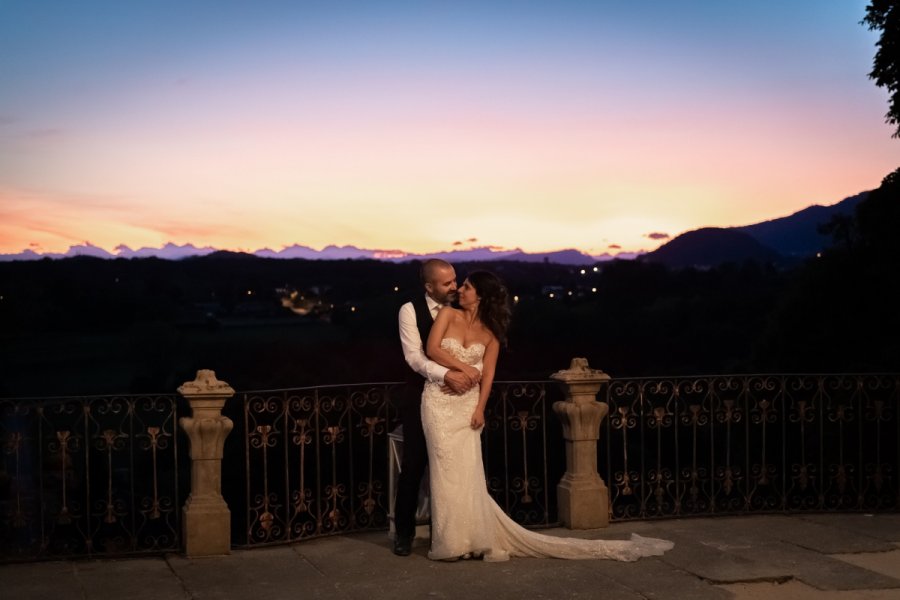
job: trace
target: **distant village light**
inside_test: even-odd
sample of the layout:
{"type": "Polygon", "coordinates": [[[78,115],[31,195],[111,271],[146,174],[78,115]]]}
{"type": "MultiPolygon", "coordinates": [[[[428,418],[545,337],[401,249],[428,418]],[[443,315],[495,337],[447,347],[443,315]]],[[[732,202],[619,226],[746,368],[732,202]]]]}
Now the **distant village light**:
{"type": "Polygon", "coordinates": [[[593,267],[593,271],[596,272],[598,272],[599,268],[598,270],[598,267],[594,266],[596,267],[593,267]]]}
{"type": "Polygon", "coordinates": [[[582,275],[586,274],[586,270],[585,269],[581,269],[580,272],[582,275]]]}
{"type": "Polygon", "coordinates": [[[595,287],[593,287],[591,291],[594,293],[596,293],[597,292],[597,288],[595,287]]]}
{"type": "Polygon", "coordinates": [[[400,288],[398,287],[400,286],[394,286],[394,291],[397,292],[398,292],[400,288]]]}
{"type": "Polygon", "coordinates": [[[247,290],[247,295],[249,296],[253,294],[252,290],[247,290]]]}
{"type": "Polygon", "coordinates": [[[552,292],[549,293],[549,298],[554,298],[555,296],[556,295],[552,292]]]}
{"type": "Polygon", "coordinates": [[[352,311],[350,312],[356,312],[356,308],[355,306],[351,306],[350,310],[352,311]]]}
{"type": "MultiPolygon", "coordinates": [[[[514,303],[518,303],[519,301],[519,296],[515,295],[514,297],[513,295],[513,301],[514,303]]],[[[1,297],[0,297],[1,300],[3,298],[1,297]]]]}
{"type": "Polygon", "coordinates": [[[572,291],[568,291],[568,296],[572,296],[573,294],[573,292],[572,291]]]}

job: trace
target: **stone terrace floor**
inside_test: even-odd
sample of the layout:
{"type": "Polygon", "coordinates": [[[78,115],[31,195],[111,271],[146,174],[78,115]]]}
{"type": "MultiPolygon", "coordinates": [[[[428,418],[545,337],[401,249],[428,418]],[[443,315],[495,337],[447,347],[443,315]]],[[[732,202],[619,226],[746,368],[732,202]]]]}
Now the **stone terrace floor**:
{"type": "Polygon", "coordinates": [[[282,546],[235,551],[227,556],[192,560],[178,555],[130,559],[61,561],[0,566],[1,597],[17,600],[55,598],[155,600],[162,599],[226,600],[254,598],[269,600],[321,598],[334,599],[522,599],[599,598],[607,600],[666,599],[900,599],[900,514],[717,517],[613,524],[609,529],[573,532],[562,529],[548,530],[549,534],[624,540],[631,532],[673,540],[676,547],[663,556],[627,563],[599,560],[514,559],[505,563],[485,563],[481,561],[433,562],[426,559],[427,541],[420,541],[409,558],[394,557],[386,531],[333,537],[282,546]]]}

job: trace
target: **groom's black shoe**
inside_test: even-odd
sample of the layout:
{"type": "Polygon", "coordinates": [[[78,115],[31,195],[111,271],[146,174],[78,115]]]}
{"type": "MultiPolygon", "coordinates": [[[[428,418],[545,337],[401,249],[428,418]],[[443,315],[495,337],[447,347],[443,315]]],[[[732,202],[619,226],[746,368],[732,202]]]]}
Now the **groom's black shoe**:
{"type": "Polygon", "coordinates": [[[394,541],[393,550],[394,554],[400,556],[407,556],[411,554],[412,539],[408,537],[397,536],[394,541]]]}

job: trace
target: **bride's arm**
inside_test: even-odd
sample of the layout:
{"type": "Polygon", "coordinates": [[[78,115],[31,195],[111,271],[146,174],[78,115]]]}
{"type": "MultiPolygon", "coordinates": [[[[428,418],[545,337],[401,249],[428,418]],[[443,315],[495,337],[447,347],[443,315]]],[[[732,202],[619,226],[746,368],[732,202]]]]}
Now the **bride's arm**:
{"type": "Polygon", "coordinates": [[[471,425],[473,429],[480,429],[485,423],[484,413],[488,398],[489,398],[494,377],[499,353],[499,342],[494,336],[486,347],[483,359],[483,366],[480,391],[479,394],[479,401],[473,414],[471,420],[471,425]]]}
{"type": "Polygon", "coordinates": [[[440,346],[441,341],[445,336],[453,315],[451,308],[440,309],[429,334],[426,346],[426,353],[431,360],[445,367],[463,372],[470,380],[472,384],[477,383],[481,377],[481,373],[476,368],[461,361],[440,346]]]}

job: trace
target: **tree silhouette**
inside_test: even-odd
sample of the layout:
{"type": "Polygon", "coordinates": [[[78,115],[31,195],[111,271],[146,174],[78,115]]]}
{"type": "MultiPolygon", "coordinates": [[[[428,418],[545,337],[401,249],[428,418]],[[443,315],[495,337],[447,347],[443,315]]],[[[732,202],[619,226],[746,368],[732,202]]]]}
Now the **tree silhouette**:
{"type": "Polygon", "coordinates": [[[834,235],[836,243],[818,258],[810,260],[793,274],[791,282],[784,292],[756,349],[755,362],[765,370],[786,371],[893,371],[900,362],[900,314],[896,309],[896,299],[900,294],[900,281],[893,275],[900,260],[900,237],[895,230],[900,222],[900,168],[884,178],[881,186],[868,194],[867,198],[858,204],[852,221],[834,219],[823,228],[834,235]],[[853,243],[844,243],[852,236],[853,243]]]}
{"type": "Polygon", "coordinates": [[[857,206],[856,215],[856,224],[863,247],[869,254],[882,258],[888,258],[885,268],[891,268],[900,258],[900,238],[896,229],[900,223],[900,168],[884,177],[880,187],[870,193],[868,198],[857,206]]]}
{"type": "Polygon", "coordinates": [[[866,9],[866,15],[861,24],[867,25],[869,30],[873,31],[880,30],[882,35],[876,45],[878,49],[874,57],[873,68],[868,76],[875,81],[877,86],[886,88],[890,94],[889,109],[886,115],[886,122],[898,127],[891,137],[900,137],[900,2],[893,0],[872,0],[866,9]]]}
{"type": "Polygon", "coordinates": [[[853,247],[856,235],[856,228],[855,219],[851,216],[840,214],[836,214],[829,221],[818,226],[817,230],[820,234],[831,236],[833,246],[842,246],[849,249],[853,247]]]}

